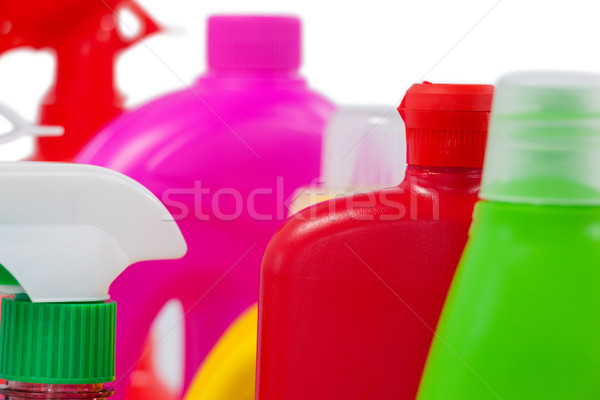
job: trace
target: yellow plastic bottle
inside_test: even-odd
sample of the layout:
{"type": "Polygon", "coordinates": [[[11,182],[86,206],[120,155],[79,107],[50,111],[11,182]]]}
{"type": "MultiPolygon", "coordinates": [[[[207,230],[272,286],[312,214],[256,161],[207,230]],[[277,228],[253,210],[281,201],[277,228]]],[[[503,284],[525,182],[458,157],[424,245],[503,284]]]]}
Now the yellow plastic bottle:
{"type": "Polygon", "coordinates": [[[199,370],[184,400],[254,400],[255,391],[256,352],[257,336],[257,307],[256,303],[239,316],[221,338],[209,355],[199,370]]]}

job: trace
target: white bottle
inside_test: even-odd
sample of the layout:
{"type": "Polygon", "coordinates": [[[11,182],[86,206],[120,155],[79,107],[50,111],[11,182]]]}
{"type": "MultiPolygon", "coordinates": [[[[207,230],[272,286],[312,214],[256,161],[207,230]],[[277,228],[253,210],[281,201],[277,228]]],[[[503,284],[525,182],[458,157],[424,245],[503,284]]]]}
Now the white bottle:
{"type": "Polygon", "coordinates": [[[341,106],[334,114],[327,125],[324,135],[321,166],[322,174],[321,181],[299,189],[294,194],[289,211],[290,215],[314,204],[334,198],[394,186],[402,181],[406,167],[406,143],[404,133],[404,123],[394,107],[374,106],[341,106]]]}

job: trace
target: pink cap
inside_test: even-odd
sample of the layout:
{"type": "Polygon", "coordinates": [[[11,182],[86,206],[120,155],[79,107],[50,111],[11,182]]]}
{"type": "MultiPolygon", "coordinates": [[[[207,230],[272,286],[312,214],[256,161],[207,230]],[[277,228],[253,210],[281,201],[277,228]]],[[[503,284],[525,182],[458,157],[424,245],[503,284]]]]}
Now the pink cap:
{"type": "Polygon", "coordinates": [[[214,16],[209,18],[208,25],[208,65],[210,69],[263,69],[274,70],[297,69],[300,65],[300,21],[297,17],[267,16],[214,16]]]}

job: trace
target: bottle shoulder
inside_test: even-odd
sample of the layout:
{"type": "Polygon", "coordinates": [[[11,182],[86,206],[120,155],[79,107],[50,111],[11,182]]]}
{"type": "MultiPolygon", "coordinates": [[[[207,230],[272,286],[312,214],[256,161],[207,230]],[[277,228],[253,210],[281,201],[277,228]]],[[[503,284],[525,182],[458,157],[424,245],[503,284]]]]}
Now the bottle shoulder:
{"type": "Polygon", "coordinates": [[[333,113],[335,107],[326,99],[315,93],[303,91],[284,91],[212,90],[196,85],[157,98],[123,114],[103,130],[101,134],[119,129],[127,133],[127,126],[136,125],[134,131],[139,132],[149,124],[169,125],[174,131],[178,128],[182,129],[190,125],[195,126],[199,123],[208,123],[206,130],[223,125],[223,129],[240,121],[248,121],[259,122],[264,119],[279,120],[284,126],[288,120],[290,125],[298,122],[294,120],[295,115],[319,123],[333,113]]]}
{"type": "Polygon", "coordinates": [[[263,274],[291,274],[310,272],[311,265],[322,265],[330,271],[336,267],[331,264],[340,264],[345,256],[355,260],[356,253],[376,257],[378,263],[397,263],[401,265],[429,263],[433,259],[446,260],[453,257],[457,259],[465,243],[475,197],[470,198],[441,195],[436,203],[428,193],[408,190],[402,186],[331,200],[305,209],[291,217],[279,230],[268,245],[263,261],[263,274]]]}
{"type": "Polygon", "coordinates": [[[471,229],[472,242],[486,246],[494,244],[509,246],[513,243],[522,249],[526,246],[532,246],[536,248],[546,248],[549,252],[564,250],[566,242],[570,242],[574,246],[591,244],[593,246],[600,245],[600,207],[588,206],[562,206],[519,204],[485,201],[480,201],[475,205],[474,220],[471,229]]]}
{"type": "Polygon", "coordinates": [[[148,114],[168,119],[172,118],[174,112],[178,117],[193,118],[203,114],[212,115],[216,112],[234,115],[241,117],[246,116],[245,110],[252,110],[266,108],[293,108],[305,113],[328,114],[334,111],[335,107],[332,102],[320,94],[304,85],[300,86],[255,86],[245,85],[229,87],[223,84],[219,85],[207,80],[200,79],[196,82],[178,90],[162,95],[143,104],[125,115],[131,114],[133,118],[137,118],[141,115],[148,114]]]}
{"type": "Polygon", "coordinates": [[[567,230],[590,224],[594,225],[600,223],[600,206],[581,206],[528,204],[501,202],[481,200],[475,205],[474,220],[477,227],[485,227],[489,228],[498,227],[511,227],[514,229],[533,230],[537,230],[544,226],[547,227],[561,227],[567,230]]]}
{"type": "Polygon", "coordinates": [[[477,186],[464,188],[432,185],[412,184],[406,180],[398,186],[376,190],[365,191],[345,196],[340,196],[303,209],[288,219],[288,224],[303,230],[310,229],[313,225],[320,228],[345,229],[366,224],[372,227],[374,222],[385,222],[391,225],[437,221],[447,219],[460,219],[470,215],[477,200],[477,186]]]}
{"type": "Polygon", "coordinates": [[[159,154],[163,160],[172,157],[191,160],[199,158],[218,159],[235,161],[239,155],[256,160],[264,157],[269,158],[280,146],[285,152],[288,147],[296,147],[300,150],[319,146],[314,151],[319,152],[322,131],[326,122],[335,109],[325,98],[307,99],[302,95],[296,96],[276,95],[258,100],[252,93],[244,92],[232,93],[208,92],[201,87],[193,87],[170,94],[123,114],[96,135],[76,159],[80,162],[111,166],[125,162],[129,165],[144,163],[149,158],[159,154]],[[222,157],[230,153],[236,156],[222,157]]]}

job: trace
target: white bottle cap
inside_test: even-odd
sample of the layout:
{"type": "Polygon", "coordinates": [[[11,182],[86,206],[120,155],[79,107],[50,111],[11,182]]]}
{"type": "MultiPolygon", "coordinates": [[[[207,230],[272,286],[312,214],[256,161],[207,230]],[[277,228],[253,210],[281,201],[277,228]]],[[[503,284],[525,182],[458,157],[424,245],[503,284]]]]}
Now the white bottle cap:
{"type": "Polygon", "coordinates": [[[322,172],[325,186],[334,189],[342,189],[354,187],[386,187],[398,185],[403,179],[406,166],[406,145],[403,121],[394,107],[358,107],[346,106],[339,108],[330,120],[325,130],[323,151],[322,172]]]}

